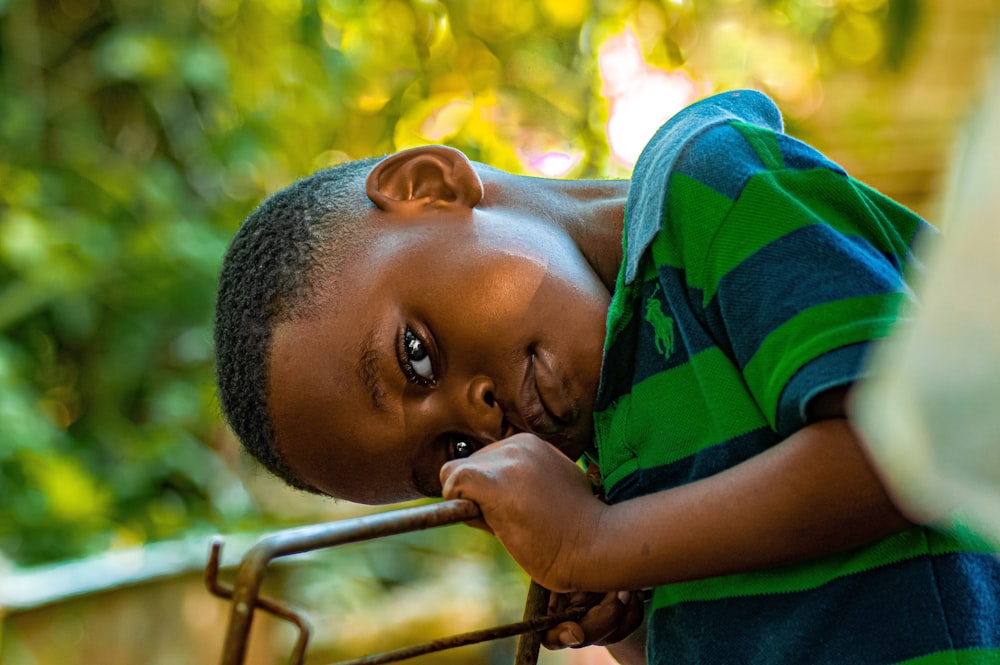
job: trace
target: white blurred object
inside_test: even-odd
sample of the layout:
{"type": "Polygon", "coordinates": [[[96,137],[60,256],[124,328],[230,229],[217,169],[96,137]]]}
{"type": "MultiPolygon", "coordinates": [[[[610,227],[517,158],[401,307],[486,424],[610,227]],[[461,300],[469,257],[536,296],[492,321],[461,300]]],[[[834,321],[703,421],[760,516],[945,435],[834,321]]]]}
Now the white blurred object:
{"type": "Polygon", "coordinates": [[[918,253],[925,260],[924,283],[916,285],[920,303],[909,322],[900,324],[891,339],[875,350],[868,381],[858,387],[851,410],[876,466],[899,505],[917,519],[967,528],[989,541],[1000,544],[1000,68],[995,67],[979,112],[970,126],[962,156],[955,169],[943,215],[944,236],[932,246],[918,247],[918,253]]]}

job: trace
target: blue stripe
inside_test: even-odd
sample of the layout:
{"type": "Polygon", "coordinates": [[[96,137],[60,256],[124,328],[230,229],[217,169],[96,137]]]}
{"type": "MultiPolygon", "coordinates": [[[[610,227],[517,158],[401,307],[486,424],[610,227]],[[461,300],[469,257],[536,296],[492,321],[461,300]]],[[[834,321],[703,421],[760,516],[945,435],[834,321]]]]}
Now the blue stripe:
{"type": "Polygon", "coordinates": [[[688,363],[691,356],[715,346],[722,346],[723,351],[729,351],[725,345],[718,345],[706,328],[708,321],[699,317],[704,312],[692,310],[691,303],[701,303],[702,291],[688,287],[683,270],[663,265],[659,270],[659,279],[643,282],[640,293],[632,301],[633,310],[628,322],[607,349],[602,370],[602,387],[594,410],[602,411],[618,397],[631,392],[632,386],[663,371],[688,363]],[[651,297],[660,300],[662,312],[673,320],[674,346],[668,357],[653,351],[636,355],[635,349],[653,350],[657,348],[655,340],[656,330],[646,318],[647,303],[651,297]]]}
{"type": "Polygon", "coordinates": [[[808,170],[816,168],[826,168],[843,175],[848,175],[841,167],[824,156],[814,148],[786,134],[779,134],[775,134],[786,167],[795,170],[808,170]]]}
{"type": "Polygon", "coordinates": [[[602,361],[601,382],[594,408],[595,414],[605,410],[620,397],[630,393],[632,388],[633,366],[636,360],[637,338],[639,331],[639,325],[644,323],[641,317],[631,316],[614,339],[607,342],[602,361]]]}
{"type": "Polygon", "coordinates": [[[609,503],[616,503],[662,490],[678,486],[716,474],[757,455],[780,441],[781,437],[770,429],[762,428],[741,435],[727,441],[700,450],[695,454],[658,467],[640,468],[618,481],[608,493],[607,498],[609,503]]]}
{"type": "Polygon", "coordinates": [[[634,383],[638,383],[655,374],[688,363],[692,356],[715,345],[710,335],[706,334],[704,321],[698,319],[691,306],[691,302],[700,302],[701,291],[687,287],[685,274],[682,270],[664,265],[659,270],[659,279],[646,282],[643,286],[641,299],[635,303],[641,310],[635,316],[642,321],[638,335],[638,348],[652,350],[657,348],[655,343],[656,329],[645,319],[649,300],[654,298],[660,301],[662,311],[673,320],[675,339],[674,349],[668,357],[652,352],[644,353],[637,360],[634,383]]]}
{"type": "MultiPolygon", "coordinates": [[[[760,93],[750,90],[725,93],[702,100],[681,111],[658,130],[643,150],[634,170],[626,204],[628,212],[624,274],[624,282],[631,285],[638,272],[638,263],[652,239],[660,230],[660,224],[668,195],[667,186],[683,153],[700,157],[691,147],[700,136],[715,127],[737,121],[781,131],[782,121],[780,113],[772,101],[760,93]]],[[[716,162],[715,168],[726,168],[716,162]]]]}
{"type": "Polygon", "coordinates": [[[899,272],[876,248],[863,239],[843,235],[824,224],[813,224],[795,230],[763,247],[734,268],[721,279],[718,290],[708,305],[709,319],[721,319],[731,331],[729,335],[736,360],[741,368],[745,367],[766,337],[798,313],[819,304],[860,296],[894,293],[905,287],[899,272]],[[849,274],[843,266],[854,266],[849,274]]]}
{"type": "Polygon", "coordinates": [[[649,664],[722,664],[787,665],[795,662],[816,665],[876,665],[894,663],[928,654],[957,649],[1000,649],[1000,624],[995,620],[1000,607],[1000,563],[991,555],[960,553],[915,558],[839,579],[805,592],[687,603],[654,611],[649,623],[649,664]]]}
{"type": "Polygon", "coordinates": [[[698,181],[734,201],[739,197],[747,181],[754,175],[766,170],[759,157],[739,131],[729,125],[720,125],[705,132],[687,146],[678,159],[674,173],[681,173],[698,181]]]}
{"type": "Polygon", "coordinates": [[[838,348],[814,359],[803,366],[786,385],[779,400],[776,421],[777,431],[785,438],[806,425],[805,409],[809,401],[820,393],[831,388],[848,385],[861,377],[866,369],[866,358],[870,347],[870,343],[857,343],[838,348]]]}

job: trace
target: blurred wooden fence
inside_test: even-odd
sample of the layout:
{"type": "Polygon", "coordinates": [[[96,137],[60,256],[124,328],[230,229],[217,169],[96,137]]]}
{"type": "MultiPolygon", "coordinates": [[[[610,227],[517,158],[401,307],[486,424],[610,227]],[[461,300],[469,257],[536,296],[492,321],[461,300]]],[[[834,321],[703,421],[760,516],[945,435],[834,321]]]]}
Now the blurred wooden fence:
{"type": "MultiPolygon", "coordinates": [[[[4,665],[176,665],[219,663],[230,605],[207,592],[202,572],[207,561],[208,538],[188,541],[165,543],[37,569],[0,573],[0,662],[4,665]]],[[[488,587],[476,588],[470,578],[489,574],[488,569],[472,575],[458,563],[454,575],[421,581],[422,588],[396,590],[382,599],[357,599],[365,608],[346,621],[334,611],[305,612],[315,631],[305,662],[318,665],[409,645],[448,635],[516,620],[518,616],[499,616],[496,605],[481,595],[491,593],[488,587]],[[394,611],[402,606],[410,606],[410,611],[394,611]]],[[[296,633],[289,625],[262,612],[256,612],[246,661],[247,665],[270,665],[287,662],[296,633]]],[[[513,639],[443,652],[405,662],[415,665],[508,665],[513,659],[513,639]]],[[[555,653],[543,651],[538,665],[614,665],[603,649],[593,648],[555,653]]],[[[270,568],[265,580],[264,594],[296,604],[286,591],[288,574],[296,564],[294,558],[270,568]]],[[[228,538],[222,565],[233,567],[255,538],[228,538]]],[[[518,602],[524,597],[520,583],[512,591],[518,602]]],[[[223,571],[222,580],[232,580],[232,575],[223,571]]]]}
{"type": "Polygon", "coordinates": [[[856,177],[936,222],[942,194],[954,157],[956,143],[973,107],[980,101],[984,80],[996,49],[1000,4],[999,0],[921,0],[917,31],[899,74],[893,77],[870,77],[859,71],[849,71],[823,83],[825,92],[822,106],[807,121],[811,141],[856,177]]]}
{"type": "MultiPolygon", "coordinates": [[[[207,592],[201,578],[208,551],[207,538],[197,541],[174,542],[116,552],[86,560],[28,570],[0,572],[0,661],[5,665],[70,665],[89,663],[108,665],[179,665],[183,663],[217,663],[229,610],[225,603],[207,592]]],[[[266,617],[255,626],[252,653],[247,665],[281,662],[276,656],[276,628],[266,617]]]]}

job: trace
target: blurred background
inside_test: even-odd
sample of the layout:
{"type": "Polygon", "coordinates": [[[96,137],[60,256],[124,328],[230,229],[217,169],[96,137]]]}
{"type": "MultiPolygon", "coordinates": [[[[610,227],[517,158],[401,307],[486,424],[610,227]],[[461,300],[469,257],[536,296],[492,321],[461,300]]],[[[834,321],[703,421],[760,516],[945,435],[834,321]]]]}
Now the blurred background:
{"type": "MultiPolygon", "coordinates": [[[[214,663],[220,653],[227,606],[204,591],[199,579],[212,533],[227,534],[226,563],[233,563],[259,535],[278,528],[363,514],[371,509],[302,495],[283,487],[248,462],[221,421],[213,383],[211,327],[215,277],[229,237],[260,199],[319,167],[427,143],[447,143],[484,162],[515,172],[552,177],[627,177],[644,142],[658,126],[686,104],[718,90],[750,86],[770,94],[784,111],[788,132],[817,146],[855,175],[935,221],[959,137],[979,98],[994,48],[999,0],[177,0],[0,0],[0,663],[214,663]]],[[[310,556],[274,568],[268,591],[308,610],[316,631],[309,663],[320,663],[519,618],[527,581],[490,538],[465,527],[448,528],[310,556]]],[[[294,637],[284,625],[258,619],[249,662],[281,662],[294,637]]],[[[505,642],[443,655],[422,662],[510,663],[513,645],[505,642]]],[[[541,662],[601,663],[598,649],[547,656],[541,662]]]]}

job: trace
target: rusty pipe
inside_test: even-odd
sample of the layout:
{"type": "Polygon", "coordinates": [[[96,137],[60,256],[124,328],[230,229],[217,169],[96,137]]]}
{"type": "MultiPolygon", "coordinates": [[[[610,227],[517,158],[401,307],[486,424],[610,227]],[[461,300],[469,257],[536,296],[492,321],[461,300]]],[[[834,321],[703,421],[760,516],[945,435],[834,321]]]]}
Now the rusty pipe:
{"type": "Polygon", "coordinates": [[[333,665],[382,665],[445,650],[518,635],[522,637],[515,658],[514,665],[536,665],[541,639],[524,641],[527,635],[540,635],[546,630],[566,621],[579,621],[586,613],[586,608],[576,607],[557,615],[537,615],[519,622],[442,638],[426,643],[362,657],[353,660],[340,662],[333,665]],[[521,644],[528,644],[523,650],[521,644]]]}
{"type": "Polygon", "coordinates": [[[329,547],[466,521],[481,515],[479,509],[473,502],[465,500],[452,500],[338,521],[283,530],[263,537],[245,555],[238,569],[236,580],[231,592],[232,604],[229,623],[223,647],[222,665],[242,665],[245,660],[247,643],[255,608],[260,604],[258,596],[263,576],[267,566],[273,559],[329,547]]]}
{"type": "MultiPolygon", "coordinates": [[[[299,632],[291,662],[300,665],[303,660],[310,629],[303,616],[280,602],[258,596],[266,566],[273,559],[294,554],[470,520],[482,514],[474,503],[464,500],[452,500],[345,520],[284,530],[264,537],[245,555],[238,569],[236,582],[231,589],[220,583],[217,576],[221,554],[221,539],[213,540],[205,581],[210,591],[219,597],[231,600],[232,607],[223,650],[222,665],[243,665],[255,607],[295,624],[299,632]]],[[[574,615],[546,617],[549,592],[532,581],[522,622],[452,637],[351,662],[364,663],[385,663],[426,653],[507,636],[520,635],[514,665],[536,665],[542,633],[559,622],[580,618],[574,615]]]]}

